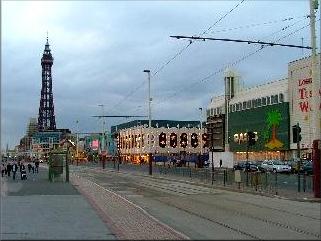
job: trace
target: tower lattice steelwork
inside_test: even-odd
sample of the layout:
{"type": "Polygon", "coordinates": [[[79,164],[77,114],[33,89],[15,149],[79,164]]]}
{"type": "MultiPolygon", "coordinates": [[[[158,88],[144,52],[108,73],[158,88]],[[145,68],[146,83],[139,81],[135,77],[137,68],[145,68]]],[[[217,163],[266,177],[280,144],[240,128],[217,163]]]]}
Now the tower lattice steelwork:
{"type": "Polygon", "coordinates": [[[42,69],[42,84],[40,104],[39,110],[38,123],[38,131],[54,130],[56,129],[56,125],[54,111],[54,107],[52,87],[52,79],[51,68],[53,64],[53,59],[50,48],[49,49],[48,36],[44,51],[41,61],[42,69]]]}

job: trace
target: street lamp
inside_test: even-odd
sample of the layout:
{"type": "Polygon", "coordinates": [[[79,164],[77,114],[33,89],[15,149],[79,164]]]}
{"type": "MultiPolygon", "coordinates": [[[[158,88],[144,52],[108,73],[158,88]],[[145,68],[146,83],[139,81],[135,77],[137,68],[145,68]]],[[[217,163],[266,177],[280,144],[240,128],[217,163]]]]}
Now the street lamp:
{"type": "Polygon", "coordinates": [[[100,152],[102,153],[104,150],[104,144],[105,146],[104,141],[104,128],[105,120],[103,116],[104,116],[104,104],[99,104],[98,106],[102,107],[102,135],[101,148],[100,152]]]}
{"type": "Polygon", "coordinates": [[[79,136],[78,137],[79,127],[79,122],[80,121],[76,120],[76,126],[77,124],[76,131],[77,131],[76,136],[76,157],[77,167],[78,165],[79,155],[78,150],[79,136]]]}
{"type": "Polygon", "coordinates": [[[152,162],[151,145],[150,137],[151,129],[151,102],[152,100],[150,94],[150,70],[144,70],[143,72],[147,73],[148,77],[148,109],[149,125],[149,145],[148,149],[149,153],[148,155],[149,163],[149,175],[152,175],[152,162]]]}
{"type": "MultiPolygon", "coordinates": [[[[202,111],[202,107],[199,108],[200,112],[200,124],[201,134],[203,134],[202,127],[202,116],[203,118],[202,111]]],[[[201,148],[200,147],[201,151],[200,149],[201,156],[203,154],[202,151],[202,145],[200,146],[201,148]]],[[[202,143],[201,141],[200,143],[202,143]]]]}

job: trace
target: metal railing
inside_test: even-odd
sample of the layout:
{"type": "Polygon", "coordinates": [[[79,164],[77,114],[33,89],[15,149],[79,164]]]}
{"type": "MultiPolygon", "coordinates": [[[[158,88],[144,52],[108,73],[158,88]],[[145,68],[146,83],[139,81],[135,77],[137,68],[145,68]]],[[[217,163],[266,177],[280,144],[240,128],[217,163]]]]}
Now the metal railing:
{"type": "MultiPolygon", "coordinates": [[[[228,189],[262,193],[289,197],[294,196],[301,195],[309,197],[313,195],[313,175],[300,174],[300,178],[301,192],[298,192],[298,174],[291,174],[268,172],[250,172],[240,171],[241,181],[240,183],[235,182],[235,171],[231,169],[221,168],[215,168],[214,173],[212,172],[211,168],[195,168],[193,164],[188,167],[178,167],[171,165],[160,165],[153,163],[153,175],[188,181],[192,181],[198,183],[220,187],[224,187],[228,189]]],[[[148,164],[133,164],[125,162],[119,163],[117,159],[114,161],[107,161],[104,168],[109,169],[120,170],[140,174],[144,174],[148,175],[149,169],[148,164]]],[[[89,167],[103,167],[101,163],[91,163],[83,164],[89,167]]]]}

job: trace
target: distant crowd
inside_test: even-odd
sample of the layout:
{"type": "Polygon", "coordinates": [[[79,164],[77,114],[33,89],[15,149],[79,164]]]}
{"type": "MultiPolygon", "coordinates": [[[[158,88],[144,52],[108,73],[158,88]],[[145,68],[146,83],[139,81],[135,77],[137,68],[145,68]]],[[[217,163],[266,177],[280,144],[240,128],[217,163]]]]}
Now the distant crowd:
{"type": "Polygon", "coordinates": [[[17,173],[19,170],[21,180],[26,180],[27,178],[27,173],[26,169],[28,169],[28,172],[31,173],[38,173],[39,171],[39,160],[37,160],[32,163],[31,162],[27,163],[26,163],[23,161],[17,161],[19,162],[13,161],[9,161],[5,164],[6,163],[2,163],[1,167],[1,171],[2,177],[7,176],[7,177],[11,177],[11,173],[14,181],[16,178],[17,173]],[[26,166],[27,164],[27,168],[26,166]]]}

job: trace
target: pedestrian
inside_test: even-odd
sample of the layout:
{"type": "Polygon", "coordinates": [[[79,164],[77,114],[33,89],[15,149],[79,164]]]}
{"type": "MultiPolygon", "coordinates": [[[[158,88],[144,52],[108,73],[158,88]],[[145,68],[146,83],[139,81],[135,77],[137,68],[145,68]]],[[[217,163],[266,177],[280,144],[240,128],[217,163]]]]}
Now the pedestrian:
{"type": "Polygon", "coordinates": [[[30,174],[32,167],[31,163],[28,163],[27,167],[28,165],[28,171],[30,174]]]}
{"type": "Polygon", "coordinates": [[[14,180],[15,180],[17,169],[18,171],[18,167],[17,163],[15,163],[12,165],[13,179],[14,180]]]}
{"type": "Polygon", "coordinates": [[[10,161],[7,165],[7,171],[8,177],[10,177],[11,169],[12,167],[10,161]]]}
{"type": "Polygon", "coordinates": [[[39,171],[39,160],[36,160],[35,163],[35,172],[38,173],[39,171]]]}
{"type": "Polygon", "coordinates": [[[6,171],[6,169],[4,163],[2,163],[1,168],[1,172],[3,178],[6,171]]]}
{"type": "Polygon", "coordinates": [[[22,163],[20,167],[21,179],[22,180],[28,179],[27,178],[26,173],[26,169],[24,164],[22,163]]]}
{"type": "Polygon", "coordinates": [[[32,164],[32,171],[34,175],[35,172],[35,168],[32,164]]]}
{"type": "Polygon", "coordinates": [[[222,166],[222,159],[220,159],[220,160],[219,164],[221,169],[222,166]]]}

